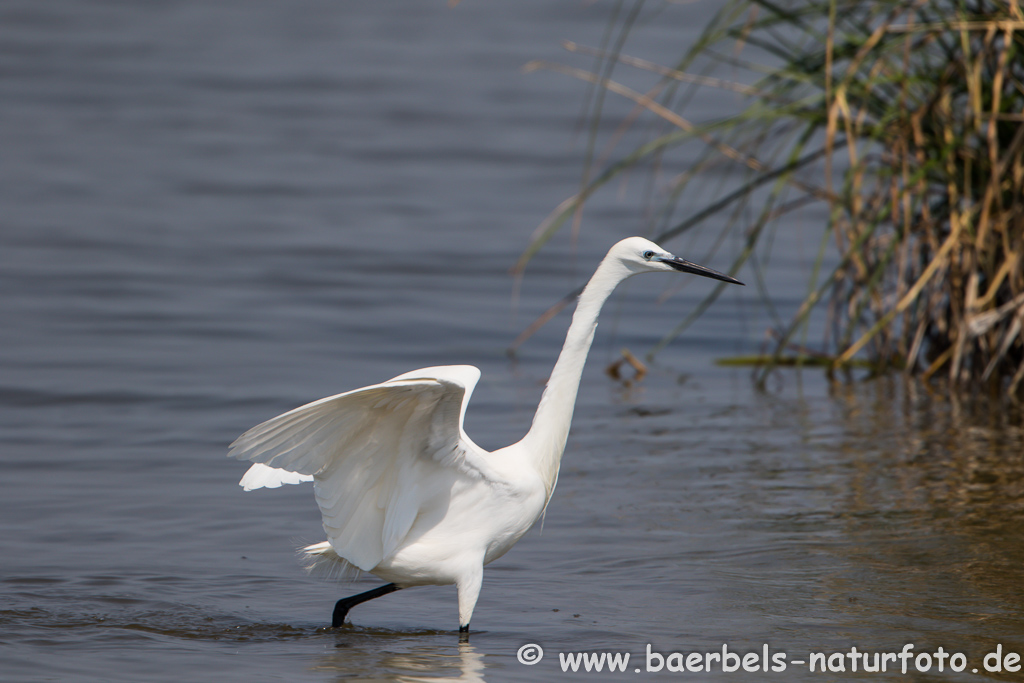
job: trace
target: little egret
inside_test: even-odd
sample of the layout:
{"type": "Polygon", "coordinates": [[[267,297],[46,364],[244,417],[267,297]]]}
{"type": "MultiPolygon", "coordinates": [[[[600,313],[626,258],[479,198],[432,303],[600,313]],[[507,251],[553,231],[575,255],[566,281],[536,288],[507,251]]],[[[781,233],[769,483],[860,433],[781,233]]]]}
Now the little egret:
{"type": "Polygon", "coordinates": [[[472,366],[430,367],[406,373],[385,382],[322,399],[282,414],[247,431],[230,445],[229,456],[255,462],[239,482],[246,490],[312,481],[328,540],[303,549],[311,563],[342,574],[367,571],[389,583],[380,587],[336,602],[331,625],[340,626],[351,607],[410,585],[457,585],[460,632],[466,633],[480,591],[484,566],[505,554],[540,518],[555,488],[581,376],[603,303],[619,283],[636,273],[681,271],[741,285],[737,279],[674,256],[645,238],[630,237],[613,245],[581,294],[561,352],[552,371],[527,435],[519,442],[491,453],[477,446],[463,430],[464,414],[481,371],[472,366]]]}

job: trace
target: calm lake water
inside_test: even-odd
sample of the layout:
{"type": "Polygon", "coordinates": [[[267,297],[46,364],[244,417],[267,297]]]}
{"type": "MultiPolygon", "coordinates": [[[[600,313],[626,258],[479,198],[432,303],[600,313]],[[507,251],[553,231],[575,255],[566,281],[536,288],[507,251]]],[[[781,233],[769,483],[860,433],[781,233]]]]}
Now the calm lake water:
{"type": "MultiPolygon", "coordinates": [[[[782,372],[758,392],[747,370],[714,366],[715,358],[759,350],[769,323],[755,287],[734,288],[664,353],[643,383],[614,382],[602,372],[623,347],[646,352],[709,292],[709,282],[638,278],[608,303],[588,367],[559,484],[543,525],[487,570],[469,644],[458,642],[454,587],[417,588],[359,606],[342,630],[324,630],[336,598],[379,584],[372,576],[345,587],[305,576],[293,549],[324,537],[309,486],[243,493],[236,483],[247,467],[225,457],[227,444],[248,427],[304,402],[433,364],[474,363],[484,371],[467,418],[467,431],[486,449],[507,445],[524,434],[568,323],[565,313],[528,341],[512,361],[504,350],[532,319],[582,281],[614,239],[645,229],[629,186],[594,201],[576,245],[562,235],[534,261],[516,296],[508,270],[546,214],[579,186],[585,138],[575,130],[586,87],[562,75],[519,71],[531,59],[569,60],[558,41],[600,44],[610,3],[465,0],[453,11],[437,0],[338,1],[190,0],[139,3],[7,0],[0,8],[0,579],[0,681],[442,681],[563,680],[558,653],[631,653],[627,674],[574,674],[599,679],[670,677],[692,680],[1020,680],[1021,673],[985,671],[986,653],[1024,653],[1024,435],[1021,412],[979,399],[950,399],[896,378],[831,385],[820,372],[782,372]],[[866,673],[842,655],[847,673],[809,673],[810,653],[898,653],[909,643],[914,653],[963,653],[965,670],[921,673],[866,673]],[[783,653],[786,672],[647,672],[647,645],[676,665],[671,653],[783,653]],[[516,656],[527,643],[543,647],[545,658],[528,668],[516,656]]],[[[798,303],[823,217],[809,212],[780,242],[766,276],[783,314],[798,303]]],[[[663,61],[677,55],[713,12],[716,3],[698,2],[642,21],[638,54],[663,61]]],[[[728,246],[706,265],[728,268],[728,246]]],[[[628,108],[609,99],[611,116],[628,108]]]]}

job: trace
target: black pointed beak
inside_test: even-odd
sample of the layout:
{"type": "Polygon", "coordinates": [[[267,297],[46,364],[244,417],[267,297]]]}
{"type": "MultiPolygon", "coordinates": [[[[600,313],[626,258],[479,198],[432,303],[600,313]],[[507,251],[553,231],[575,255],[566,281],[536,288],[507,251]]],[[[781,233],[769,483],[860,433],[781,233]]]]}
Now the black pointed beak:
{"type": "Polygon", "coordinates": [[[745,286],[742,282],[725,274],[703,266],[690,262],[678,257],[660,258],[659,260],[676,270],[681,272],[694,274],[738,285],[745,286]]]}

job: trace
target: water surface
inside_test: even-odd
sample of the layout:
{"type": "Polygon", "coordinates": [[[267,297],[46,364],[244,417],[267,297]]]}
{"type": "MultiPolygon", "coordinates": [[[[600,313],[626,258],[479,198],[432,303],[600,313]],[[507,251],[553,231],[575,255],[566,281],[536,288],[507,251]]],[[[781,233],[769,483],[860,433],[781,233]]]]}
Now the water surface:
{"type": "MultiPolygon", "coordinates": [[[[664,354],[643,383],[613,382],[602,371],[624,348],[647,350],[707,293],[707,283],[689,282],[662,304],[655,299],[670,284],[653,277],[632,281],[608,305],[588,367],[558,488],[543,525],[487,570],[469,644],[458,643],[453,587],[409,589],[355,609],[345,629],[324,630],[334,599],[376,583],[337,586],[303,575],[293,549],[322,539],[318,513],[306,486],[244,494],[236,484],[246,466],[223,457],[230,440],[252,425],[299,404],[430,364],[473,363],[485,372],[467,419],[467,430],[486,449],[507,445],[524,434],[568,321],[563,314],[508,359],[504,351],[523,326],[583,279],[612,241],[645,225],[624,195],[598,198],[577,244],[559,237],[531,267],[516,297],[508,271],[536,224],[578,185],[582,152],[575,127],[585,87],[562,76],[518,71],[531,58],[561,59],[559,39],[599,44],[609,8],[601,4],[464,0],[455,11],[430,2],[13,2],[0,9],[0,393],[0,591],[0,680],[561,680],[558,652],[707,652],[727,645],[738,652],[868,652],[962,650],[975,667],[995,645],[1024,653],[1021,597],[1023,442],[1021,412],[978,400],[951,402],[916,385],[887,380],[833,386],[817,372],[781,374],[757,392],[746,371],[716,367],[714,358],[758,349],[767,321],[752,289],[731,291],[664,354]],[[547,657],[527,670],[515,655],[528,642],[542,645],[547,657]]],[[[808,249],[798,238],[776,249],[771,275],[782,310],[799,300],[808,249]]],[[[688,21],[645,23],[642,56],[670,58],[710,11],[697,2],[688,21]]],[[[914,680],[985,680],[967,672],[918,674],[914,680]]],[[[792,665],[779,680],[822,679],[792,665]]],[[[894,675],[846,672],[843,680],[883,680],[894,675]]],[[[671,675],[720,681],[721,671],[671,675]]]]}

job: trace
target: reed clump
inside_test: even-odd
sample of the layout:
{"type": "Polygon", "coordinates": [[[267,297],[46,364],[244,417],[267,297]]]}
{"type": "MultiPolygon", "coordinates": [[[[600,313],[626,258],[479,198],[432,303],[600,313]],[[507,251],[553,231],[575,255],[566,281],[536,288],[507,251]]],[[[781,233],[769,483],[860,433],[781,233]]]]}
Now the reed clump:
{"type": "MultiPolygon", "coordinates": [[[[640,167],[661,168],[690,144],[702,147],[690,169],[658,185],[663,202],[651,231],[660,242],[725,216],[746,244],[733,266],[756,265],[758,250],[791,213],[815,202],[827,207],[829,217],[805,299],[790,319],[778,320],[765,372],[795,350],[797,359],[805,356],[807,324],[813,312],[827,311],[827,332],[813,359],[836,370],[866,361],[876,370],[896,368],[928,377],[944,376],[960,387],[989,384],[1015,395],[1024,390],[1024,15],[1017,1],[893,0],[793,0],[789,2],[734,0],[721,9],[696,46],[671,66],[652,65],[626,56],[621,48],[632,25],[620,19],[618,38],[597,54],[597,67],[588,71],[544,64],[594,83],[602,93],[624,95],[637,103],[637,115],[654,116],[662,124],[644,145],[608,160],[541,226],[525,258],[574,215],[593,192],[617,176],[640,167]],[[729,115],[705,124],[693,124],[683,116],[696,88],[730,88],[743,98],[729,115]],[[693,186],[703,171],[725,165],[737,171],[734,184],[711,199],[693,186]],[[624,65],[660,75],[657,84],[641,94],[610,77],[624,65]],[[730,81],[707,77],[708,64],[725,65],[730,81]],[[681,204],[700,207],[682,220],[673,217],[681,204]]],[[[770,282],[760,283],[770,296],[770,282]]]]}

